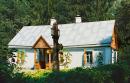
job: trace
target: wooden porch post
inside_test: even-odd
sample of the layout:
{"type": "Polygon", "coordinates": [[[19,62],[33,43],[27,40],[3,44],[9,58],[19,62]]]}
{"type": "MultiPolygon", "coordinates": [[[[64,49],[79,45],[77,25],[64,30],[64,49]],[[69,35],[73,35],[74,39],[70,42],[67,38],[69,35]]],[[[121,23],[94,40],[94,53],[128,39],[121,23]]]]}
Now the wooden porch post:
{"type": "Polygon", "coordinates": [[[87,59],[86,48],[84,48],[84,67],[85,65],[86,63],[87,65],[87,59]]]}
{"type": "Polygon", "coordinates": [[[49,69],[53,68],[52,67],[51,62],[51,56],[52,52],[51,49],[48,49],[47,52],[49,55],[49,62],[48,66],[49,64],[49,69]]]}
{"type": "Polygon", "coordinates": [[[49,53],[49,69],[51,69],[51,53],[49,53]]]}

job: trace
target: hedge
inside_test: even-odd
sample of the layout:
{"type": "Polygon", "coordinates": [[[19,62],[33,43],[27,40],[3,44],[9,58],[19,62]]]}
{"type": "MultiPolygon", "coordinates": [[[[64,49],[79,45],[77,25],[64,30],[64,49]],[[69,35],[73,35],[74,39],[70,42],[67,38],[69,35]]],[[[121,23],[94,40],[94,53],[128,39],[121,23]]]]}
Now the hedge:
{"type": "Polygon", "coordinates": [[[130,75],[129,66],[122,64],[115,64],[111,65],[107,65],[94,68],[80,68],[80,67],[72,69],[66,70],[62,70],[59,72],[55,72],[43,70],[35,70],[31,72],[15,73],[10,82],[15,83],[45,83],[130,83],[129,81],[130,75]]]}

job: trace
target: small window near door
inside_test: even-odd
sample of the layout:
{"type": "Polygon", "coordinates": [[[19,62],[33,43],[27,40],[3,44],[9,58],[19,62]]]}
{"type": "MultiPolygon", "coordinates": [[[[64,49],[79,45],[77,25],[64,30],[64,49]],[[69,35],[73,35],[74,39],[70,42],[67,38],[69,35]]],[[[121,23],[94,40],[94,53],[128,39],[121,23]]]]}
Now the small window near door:
{"type": "Polygon", "coordinates": [[[88,51],[86,52],[87,56],[87,63],[92,64],[93,62],[92,51],[88,51]]]}
{"type": "Polygon", "coordinates": [[[112,53],[113,51],[112,58],[112,63],[116,63],[117,61],[117,51],[113,50],[112,53]]]}
{"type": "Polygon", "coordinates": [[[20,64],[24,64],[26,55],[25,50],[18,50],[17,57],[17,63],[20,64]]]}
{"type": "Polygon", "coordinates": [[[38,63],[40,59],[40,49],[37,49],[36,61],[38,63]]]}

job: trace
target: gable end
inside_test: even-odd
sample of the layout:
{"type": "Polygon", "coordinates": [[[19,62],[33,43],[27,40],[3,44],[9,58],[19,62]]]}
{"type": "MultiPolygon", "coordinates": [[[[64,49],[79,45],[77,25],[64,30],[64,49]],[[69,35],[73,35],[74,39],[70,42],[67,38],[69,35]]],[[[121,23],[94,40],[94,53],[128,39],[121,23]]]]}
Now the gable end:
{"type": "Polygon", "coordinates": [[[41,35],[35,43],[34,42],[33,48],[50,48],[49,44],[48,44],[42,36],[41,35]]]}

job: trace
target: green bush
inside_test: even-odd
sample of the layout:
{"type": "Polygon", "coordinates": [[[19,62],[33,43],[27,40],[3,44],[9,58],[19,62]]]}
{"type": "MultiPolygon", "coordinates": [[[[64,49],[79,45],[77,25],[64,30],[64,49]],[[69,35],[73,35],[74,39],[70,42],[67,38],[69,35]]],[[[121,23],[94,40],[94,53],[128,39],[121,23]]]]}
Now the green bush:
{"type": "Polygon", "coordinates": [[[101,67],[97,67],[96,70],[99,70],[105,72],[109,74],[109,80],[111,80],[115,83],[130,83],[128,82],[130,74],[129,66],[125,64],[111,64],[109,65],[105,65],[101,67]]]}
{"type": "Polygon", "coordinates": [[[129,83],[130,73],[129,67],[128,65],[120,64],[112,64],[110,65],[106,65],[94,68],[80,68],[80,67],[72,69],[66,70],[62,70],[59,72],[55,72],[44,70],[37,70],[26,72],[20,73],[16,73],[12,79],[12,83],[17,83],[15,82],[24,83],[129,83]]]}
{"type": "Polygon", "coordinates": [[[4,61],[0,61],[0,82],[5,83],[11,83],[9,81],[11,80],[13,73],[12,73],[14,66],[4,61]]]}
{"type": "Polygon", "coordinates": [[[23,83],[43,83],[46,77],[48,77],[48,74],[52,72],[51,71],[43,70],[32,70],[28,71],[25,71],[20,73],[18,72],[14,74],[14,77],[12,77],[12,83],[18,83],[16,82],[23,83]]]}

